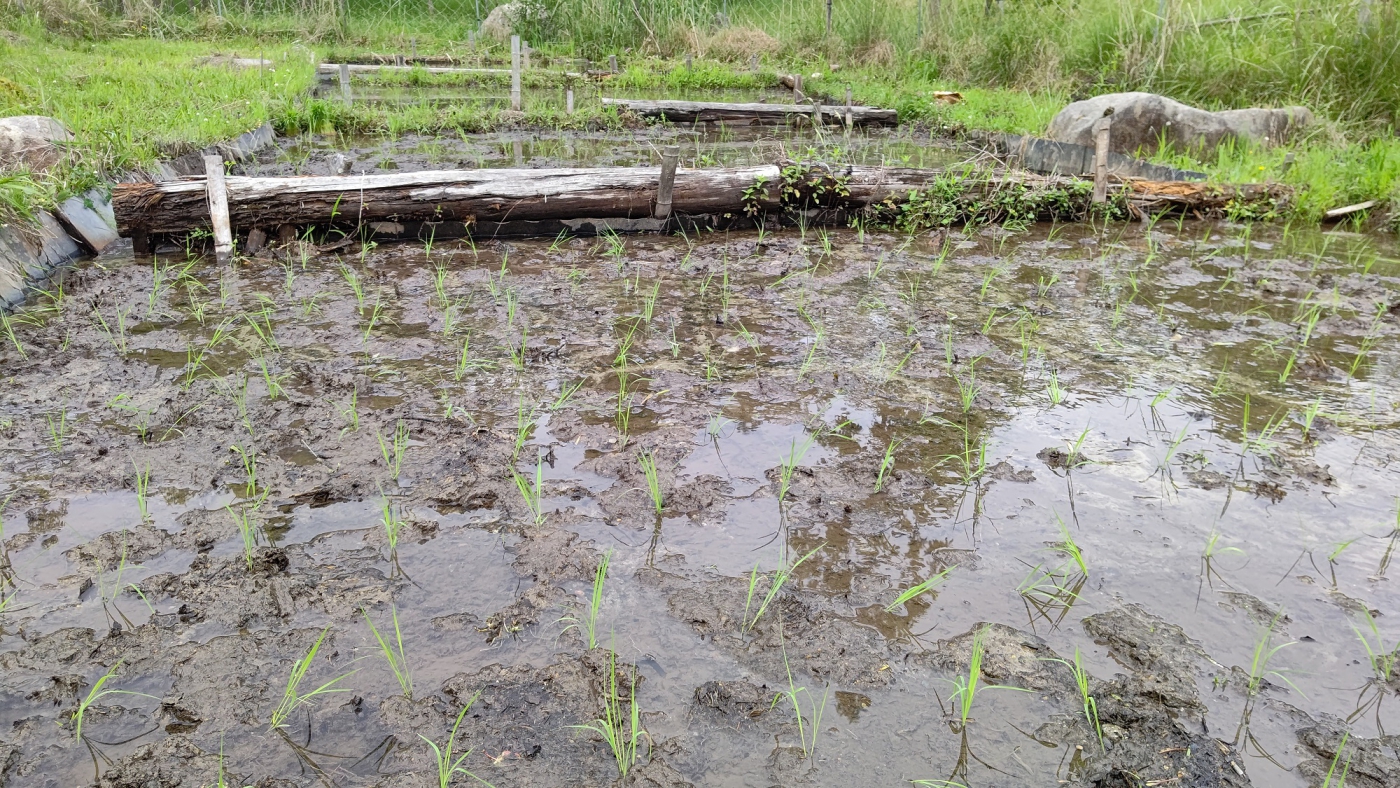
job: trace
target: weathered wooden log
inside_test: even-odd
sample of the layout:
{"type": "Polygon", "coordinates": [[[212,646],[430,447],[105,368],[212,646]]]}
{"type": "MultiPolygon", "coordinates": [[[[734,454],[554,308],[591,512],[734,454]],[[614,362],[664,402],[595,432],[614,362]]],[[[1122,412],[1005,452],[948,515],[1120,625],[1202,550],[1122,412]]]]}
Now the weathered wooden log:
{"type": "MultiPolygon", "coordinates": [[[[347,176],[259,178],[231,176],[226,179],[230,219],[235,227],[275,226],[281,224],[353,224],[384,220],[432,220],[487,221],[646,217],[652,214],[660,181],[657,167],[638,168],[597,168],[439,171],[347,176]]],[[[112,197],[119,230],[125,236],[140,228],[152,234],[174,234],[208,226],[209,217],[203,177],[170,182],[118,184],[112,197]]],[[[679,170],[674,177],[672,213],[707,214],[742,210],[745,191],[761,178],[773,180],[780,174],[777,165],[734,169],[679,170]]],[[[765,198],[764,209],[778,209],[778,197],[765,198]]]]}
{"type": "MultiPolygon", "coordinates": [[[[812,105],[745,103],[727,103],[618,99],[602,98],[603,106],[615,106],[644,117],[661,118],[673,122],[685,123],[709,121],[721,121],[735,123],[782,123],[794,116],[813,117],[814,109],[812,105]]],[[[854,124],[873,125],[898,125],[897,110],[857,106],[853,106],[848,110],[854,124]]],[[[842,123],[846,108],[822,107],[823,122],[842,123]]]]}
{"type": "Polygon", "coordinates": [[[389,72],[405,72],[417,70],[429,74],[481,74],[510,75],[510,69],[453,67],[432,67],[403,65],[341,64],[322,63],[318,65],[317,72],[319,78],[330,79],[343,72],[353,74],[389,72]]]}

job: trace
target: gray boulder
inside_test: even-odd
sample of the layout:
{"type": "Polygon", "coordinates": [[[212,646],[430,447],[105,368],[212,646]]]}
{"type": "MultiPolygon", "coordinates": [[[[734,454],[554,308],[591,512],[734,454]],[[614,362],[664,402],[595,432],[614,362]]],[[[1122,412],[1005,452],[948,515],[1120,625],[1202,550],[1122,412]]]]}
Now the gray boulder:
{"type": "Polygon", "coordinates": [[[518,3],[506,3],[493,8],[481,25],[481,32],[484,36],[504,41],[509,39],[512,34],[514,25],[520,21],[522,9],[518,3]]]}
{"type": "Polygon", "coordinates": [[[32,115],[0,118],[0,172],[26,168],[35,172],[41,172],[56,166],[63,158],[62,145],[72,140],[73,136],[62,123],[50,117],[32,115]]]}
{"type": "Polygon", "coordinates": [[[1071,104],[1059,112],[1051,122],[1046,136],[1051,140],[1093,146],[1093,125],[1110,106],[1113,110],[1110,138],[1110,150],[1127,155],[1152,154],[1162,140],[1179,150],[1199,150],[1210,152],[1227,139],[1267,144],[1280,143],[1299,130],[1313,124],[1313,114],[1303,106],[1278,109],[1257,108],[1212,112],[1195,108],[1160,95],[1140,92],[1127,92],[1101,95],[1071,104]]]}

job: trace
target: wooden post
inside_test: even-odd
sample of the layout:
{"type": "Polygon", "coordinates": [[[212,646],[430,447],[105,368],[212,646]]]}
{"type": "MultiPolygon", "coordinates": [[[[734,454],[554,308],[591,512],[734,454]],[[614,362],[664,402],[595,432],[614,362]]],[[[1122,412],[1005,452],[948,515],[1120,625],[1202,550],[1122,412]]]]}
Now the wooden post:
{"type": "Polygon", "coordinates": [[[693,71],[692,55],[688,52],[685,56],[685,68],[687,72],[693,71]]]}
{"type": "Polygon", "coordinates": [[[572,115],[574,112],[575,102],[574,91],[572,87],[566,88],[566,114],[572,115]]]}
{"type": "Polygon", "coordinates": [[[833,0],[826,0],[826,34],[830,37],[833,27],[832,23],[833,11],[833,0]]]}
{"type": "Polygon", "coordinates": [[[678,164],[679,146],[668,146],[663,149],[662,158],[662,165],[658,189],[656,206],[654,212],[654,218],[665,219],[669,217],[671,213],[674,182],[678,164]]]}
{"type": "Polygon", "coordinates": [[[752,54],[750,60],[750,69],[752,73],[757,73],[759,68],[759,54],[752,54]]]}
{"type": "Polygon", "coordinates": [[[233,247],[223,160],[220,155],[205,155],[204,159],[206,176],[206,196],[215,243],[216,260],[221,263],[226,263],[231,258],[233,247]]]}
{"type": "Polygon", "coordinates": [[[615,74],[619,73],[618,60],[616,55],[609,55],[609,68],[611,73],[615,74]]]}
{"type": "Polygon", "coordinates": [[[852,89],[847,85],[845,99],[845,126],[848,131],[853,127],[852,106],[852,89]]]}
{"type": "Polygon", "coordinates": [[[339,81],[343,103],[350,104],[352,99],[350,81],[350,73],[348,64],[343,63],[339,65],[339,81]]]}
{"type": "Polygon", "coordinates": [[[1091,202],[1095,204],[1106,203],[1107,193],[1108,161],[1111,119],[1114,108],[1110,107],[1105,110],[1102,118],[1096,122],[1094,129],[1095,149],[1094,172],[1094,183],[1091,202]]]}
{"type": "Polygon", "coordinates": [[[802,103],[803,94],[802,93],[802,76],[800,73],[793,76],[793,97],[794,103],[802,103]]]}
{"type": "Polygon", "coordinates": [[[511,38],[511,108],[515,111],[522,111],[521,85],[521,39],[514,34],[511,38]]]}

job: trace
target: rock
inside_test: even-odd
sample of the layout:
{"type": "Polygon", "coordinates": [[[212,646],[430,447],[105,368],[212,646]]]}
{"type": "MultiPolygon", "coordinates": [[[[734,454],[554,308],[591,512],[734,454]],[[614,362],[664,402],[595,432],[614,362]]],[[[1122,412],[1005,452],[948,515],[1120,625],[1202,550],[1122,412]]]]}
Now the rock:
{"type": "Polygon", "coordinates": [[[481,25],[481,35],[504,41],[510,38],[513,26],[520,21],[522,8],[516,3],[506,3],[493,8],[481,25]]]}
{"type": "Polygon", "coordinates": [[[93,190],[81,196],[70,197],[58,206],[56,216],[67,229],[70,235],[94,253],[99,253],[118,240],[114,218],[110,204],[99,192],[93,190]]]}
{"type": "Polygon", "coordinates": [[[1127,155],[1151,154],[1163,140],[1178,149],[1200,149],[1208,153],[1227,139],[1270,144],[1280,142],[1293,133],[1313,123],[1313,114],[1305,108],[1263,109],[1259,108],[1211,112],[1192,107],[1160,95],[1138,92],[1101,95],[1071,104],[1059,112],[1051,122],[1046,136],[1054,141],[1093,146],[1093,125],[1110,106],[1114,109],[1110,137],[1110,150],[1127,155]]]}
{"type": "Polygon", "coordinates": [[[56,120],[45,116],[31,115],[0,118],[0,171],[26,168],[35,172],[42,172],[55,166],[63,159],[63,149],[59,146],[72,140],[73,136],[63,124],[56,120]]]}

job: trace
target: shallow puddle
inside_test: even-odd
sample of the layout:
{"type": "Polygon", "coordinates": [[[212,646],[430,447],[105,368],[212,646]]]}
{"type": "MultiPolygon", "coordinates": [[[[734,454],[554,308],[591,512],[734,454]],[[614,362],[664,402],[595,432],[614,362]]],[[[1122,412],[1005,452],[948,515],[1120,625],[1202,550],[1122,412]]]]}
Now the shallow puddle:
{"type": "MultiPolygon", "coordinates": [[[[996,228],[908,237],[841,229],[601,239],[387,245],[346,255],[262,257],[228,267],[166,255],[156,269],[116,255],[70,274],[62,303],[33,303],[3,352],[8,378],[0,404],[0,491],[7,565],[0,628],[0,767],[16,785],[215,784],[220,768],[243,784],[274,776],[298,785],[428,785],[434,765],[421,736],[443,743],[461,706],[481,692],[459,730],[465,768],[496,786],[613,784],[618,765],[588,725],[632,683],[646,733],[633,775],[659,785],[840,785],[946,779],[977,786],[1172,784],[1307,786],[1327,771],[1345,720],[1353,741],[1375,740],[1400,723],[1395,678],[1377,677],[1400,636],[1390,564],[1400,533],[1397,251],[1389,238],[1166,220],[1150,226],[996,228]],[[325,630],[301,693],[348,675],[268,730],[290,671],[325,630]],[[1079,654],[1103,732],[1089,724],[1069,667],[1079,654]],[[368,623],[397,651],[396,614],[411,687],[398,681],[368,623]],[[598,563],[610,558],[590,650],[588,610],[598,563]],[[976,695],[963,691],[975,638],[985,652],[976,695]],[[86,707],[80,741],[74,712],[107,670],[110,690],[86,707]],[[933,588],[900,601],[901,592],[934,577],[933,588]],[[643,467],[654,461],[659,512],[643,467]]],[[[483,166],[509,165],[515,141],[528,163],[648,162],[661,138],[731,151],[710,131],[649,130],[633,140],[488,136],[442,144],[483,166]]],[[[1384,740],[1357,757],[1350,785],[1383,785],[1384,740]]],[[[381,145],[395,161],[415,140],[381,145]]]]}

